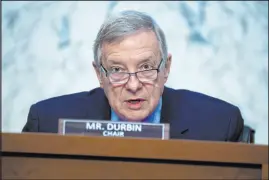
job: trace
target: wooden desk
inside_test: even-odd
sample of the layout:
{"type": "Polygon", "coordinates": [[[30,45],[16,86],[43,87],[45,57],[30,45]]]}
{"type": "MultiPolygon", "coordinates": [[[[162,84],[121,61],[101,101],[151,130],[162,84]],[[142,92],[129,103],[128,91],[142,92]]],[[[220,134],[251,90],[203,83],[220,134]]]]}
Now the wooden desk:
{"type": "Polygon", "coordinates": [[[172,140],[143,139],[102,137],[70,136],[63,136],[55,134],[35,134],[28,133],[22,134],[2,133],[2,177],[5,179],[60,179],[155,179],[255,179],[268,179],[268,146],[260,145],[238,143],[172,140]]]}

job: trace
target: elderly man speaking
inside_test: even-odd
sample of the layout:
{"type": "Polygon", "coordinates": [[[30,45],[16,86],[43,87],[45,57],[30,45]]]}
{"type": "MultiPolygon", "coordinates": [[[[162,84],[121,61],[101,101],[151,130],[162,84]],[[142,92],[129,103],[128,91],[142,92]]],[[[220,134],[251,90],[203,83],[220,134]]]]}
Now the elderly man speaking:
{"type": "Polygon", "coordinates": [[[144,13],[136,11],[123,11],[105,20],[98,33],[93,47],[94,55],[93,66],[100,84],[100,87],[87,92],[82,92],[74,94],[51,98],[37,103],[31,106],[26,125],[25,125],[22,132],[40,132],[57,133],[58,129],[58,122],[60,118],[85,119],[115,121],[122,121],[156,123],[170,123],[170,138],[175,139],[209,140],[216,141],[238,141],[243,129],[243,119],[238,108],[221,100],[199,93],[186,90],[177,90],[166,87],[165,84],[168,78],[172,59],[172,56],[168,52],[164,33],[155,21],[148,15],[144,13]]]}

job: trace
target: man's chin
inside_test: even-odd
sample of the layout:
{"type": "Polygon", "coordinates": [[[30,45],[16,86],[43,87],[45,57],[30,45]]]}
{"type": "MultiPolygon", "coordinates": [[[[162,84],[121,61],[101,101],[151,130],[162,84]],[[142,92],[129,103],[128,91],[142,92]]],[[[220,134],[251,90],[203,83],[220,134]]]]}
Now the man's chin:
{"type": "Polygon", "coordinates": [[[145,118],[126,118],[127,120],[125,121],[132,122],[140,122],[145,118]]]}
{"type": "Polygon", "coordinates": [[[145,114],[142,112],[138,112],[134,113],[127,113],[129,114],[125,116],[125,119],[130,122],[140,122],[144,120],[147,116],[147,114],[145,114]]]}

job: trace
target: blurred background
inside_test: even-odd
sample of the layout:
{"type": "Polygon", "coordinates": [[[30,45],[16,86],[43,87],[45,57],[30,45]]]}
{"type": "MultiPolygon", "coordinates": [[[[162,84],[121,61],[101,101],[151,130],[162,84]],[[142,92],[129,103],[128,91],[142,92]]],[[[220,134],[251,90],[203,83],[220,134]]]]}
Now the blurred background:
{"type": "Polygon", "coordinates": [[[127,9],[134,9],[146,12],[154,17],[158,23],[163,29],[166,35],[169,51],[173,56],[172,67],[167,86],[178,89],[187,89],[199,92],[222,99],[235,105],[240,108],[246,124],[252,127],[256,132],[255,144],[268,144],[268,1],[217,2],[195,1],[191,2],[185,1],[145,2],[133,1],[129,2],[113,1],[64,2],[50,1],[33,2],[21,1],[7,1],[2,3],[2,132],[20,132],[26,121],[30,105],[38,101],[55,96],[89,90],[99,85],[92,66],[93,57],[92,46],[98,30],[104,19],[112,12],[127,9]]]}

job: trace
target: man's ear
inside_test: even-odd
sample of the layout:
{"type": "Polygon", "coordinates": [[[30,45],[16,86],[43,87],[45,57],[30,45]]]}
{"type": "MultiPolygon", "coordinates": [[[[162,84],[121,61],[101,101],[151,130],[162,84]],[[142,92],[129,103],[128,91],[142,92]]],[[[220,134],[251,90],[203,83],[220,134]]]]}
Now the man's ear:
{"type": "Polygon", "coordinates": [[[96,64],[95,62],[92,62],[92,64],[95,70],[99,83],[101,88],[103,88],[103,84],[102,77],[100,70],[100,69],[96,64]]]}
{"type": "Polygon", "coordinates": [[[171,64],[172,60],[172,55],[170,54],[168,54],[166,63],[165,64],[165,68],[164,72],[165,84],[167,82],[170,71],[171,64]]]}

